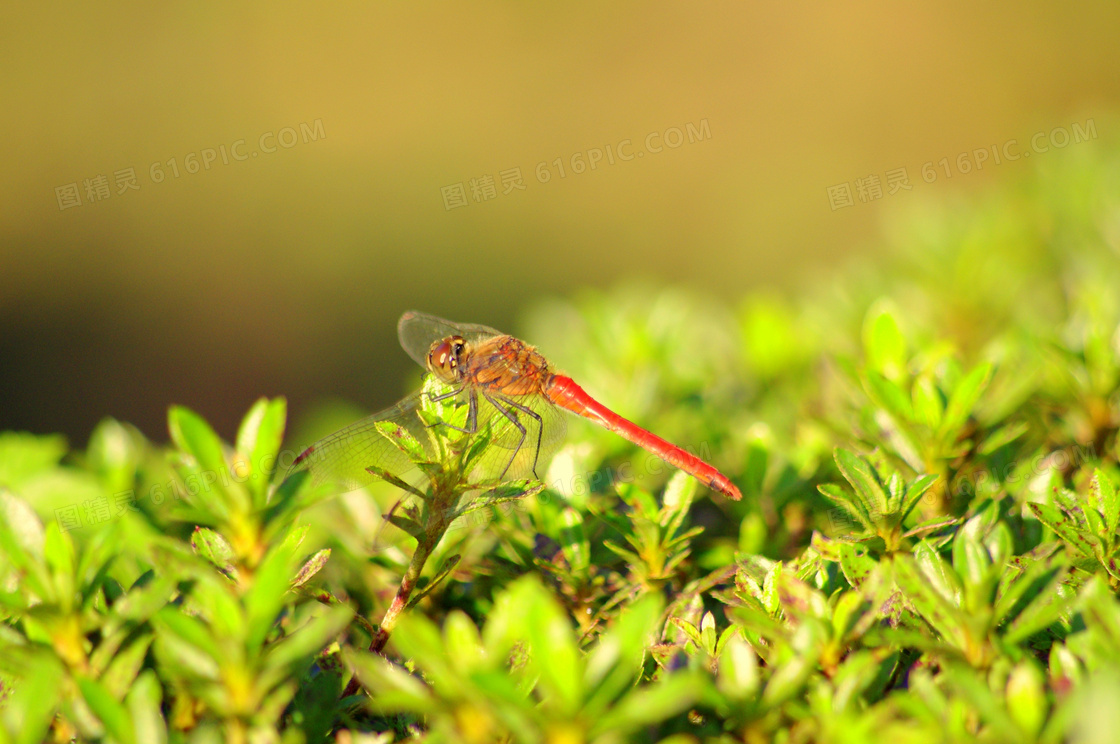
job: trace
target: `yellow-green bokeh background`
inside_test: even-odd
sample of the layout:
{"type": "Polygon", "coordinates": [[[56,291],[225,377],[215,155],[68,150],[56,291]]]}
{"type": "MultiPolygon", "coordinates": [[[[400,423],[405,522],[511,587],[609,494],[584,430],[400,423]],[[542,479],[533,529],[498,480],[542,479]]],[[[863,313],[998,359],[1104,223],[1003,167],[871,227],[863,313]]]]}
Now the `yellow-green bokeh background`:
{"type": "MultiPolygon", "coordinates": [[[[319,397],[338,395],[377,408],[401,394],[411,362],[395,346],[395,319],[407,307],[516,330],[516,317],[536,299],[638,278],[677,283],[733,301],[762,286],[804,292],[804,277],[825,275],[861,252],[873,260],[877,226],[886,212],[907,202],[981,188],[1030,168],[1027,158],[925,184],[921,164],[1094,118],[1101,126],[1120,101],[1120,7],[1113,3],[857,3],[793,6],[785,3],[550,5],[482,3],[465,6],[344,3],[325,6],[8,4],[0,12],[0,163],[0,427],[65,432],[81,443],[99,417],[115,415],[162,439],[166,405],[178,401],[200,410],[227,436],[255,396],[287,394],[297,412],[319,397]],[[552,161],[631,138],[637,151],[646,135],[707,120],[711,139],[559,179],[552,161]],[[184,156],[244,139],[250,153],[262,134],[318,121],[326,137],[188,175],[184,156]],[[834,212],[828,204],[828,186],[906,166],[914,190],[834,212]],[[440,188],[520,166],[527,189],[447,212],[440,188]],[[140,189],[60,211],[55,187],[135,167],[140,189]],[[148,166],[176,158],[183,175],[153,185],[148,166]],[[533,175],[542,160],[554,171],[547,185],[533,175]]],[[[562,367],[564,349],[545,349],[562,367]]],[[[1038,157],[1066,158],[1069,148],[1038,157]]]]}

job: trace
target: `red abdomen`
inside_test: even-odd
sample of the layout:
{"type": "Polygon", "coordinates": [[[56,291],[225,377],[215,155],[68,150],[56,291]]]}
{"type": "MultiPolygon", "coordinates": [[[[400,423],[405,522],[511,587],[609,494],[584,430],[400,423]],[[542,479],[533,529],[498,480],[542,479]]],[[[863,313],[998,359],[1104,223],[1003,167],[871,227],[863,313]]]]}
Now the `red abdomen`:
{"type": "Polygon", "coordinates": [[[570,378],[562,375],[554,375],[543,387],[543,392],[555,405],[575,414],[591,420],[609,430],[617,433],[637,445],[693,476],[710,487],[735,500],[741,499],[741,493],[728,478],[708,463],[613,412],[594,399],[570,378]]]}

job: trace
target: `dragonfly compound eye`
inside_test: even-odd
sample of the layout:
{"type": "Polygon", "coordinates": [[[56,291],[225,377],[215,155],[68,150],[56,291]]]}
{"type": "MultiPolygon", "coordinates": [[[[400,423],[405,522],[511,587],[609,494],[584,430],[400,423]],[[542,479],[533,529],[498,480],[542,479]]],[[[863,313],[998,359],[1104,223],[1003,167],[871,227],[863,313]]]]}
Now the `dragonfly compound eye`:
{"type": "Polygon", "coordinates": [[[428,368],[436,377],[445,382],[454,382],[458,380],[459,374],[458,368],[460,355],[465,346],[464,340],[456,335],[436,342],[431,346],[428,356],[428,368]]]}

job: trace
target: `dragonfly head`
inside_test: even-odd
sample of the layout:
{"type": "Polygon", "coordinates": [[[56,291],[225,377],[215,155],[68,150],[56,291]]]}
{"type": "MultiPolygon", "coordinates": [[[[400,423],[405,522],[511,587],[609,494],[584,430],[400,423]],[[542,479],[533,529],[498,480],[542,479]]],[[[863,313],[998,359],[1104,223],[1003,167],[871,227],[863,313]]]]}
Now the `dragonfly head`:
{"type": "Polygon", "coordinates": [[[427,359],[427,366],[430,372],[444,383],[456,383],[460,381],[461,375],[459,367],[460,357],[465,347],[465,340],[460,336],[450,336],[438,341],[434,342],[430,348],[427,359]]]}

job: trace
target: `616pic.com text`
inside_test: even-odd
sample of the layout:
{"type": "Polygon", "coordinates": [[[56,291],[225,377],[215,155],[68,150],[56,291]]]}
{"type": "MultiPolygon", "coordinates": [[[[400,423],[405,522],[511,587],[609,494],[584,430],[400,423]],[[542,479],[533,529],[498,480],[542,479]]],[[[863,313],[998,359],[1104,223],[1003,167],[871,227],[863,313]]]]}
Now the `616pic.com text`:
{"type": "MultiPolygon", "coordinates": [[[[209,170],[218,164],[225,165],[292,148],[299,144],[307,144],[325,138],[325,130],[321,118],[309,123],[300,123],[298,131],[295,127],[284,127],[274,132],[265,132],[256,139],[257,149],[251,149],[246,139],[238,139],[227,145],[223,144],[188,153],[181,159],[175,157],[151,163],[147,169],[148,178],[152,184],[159,184],[169,178],[175,179],[209,170]]],[[[141,189],[140,179],[135,167],[113,170],[113,182],[103,173],[56,187],[56,200],[60,211],[108,199],[113,195],[122,196],[128,192],[141,189]]]]}

